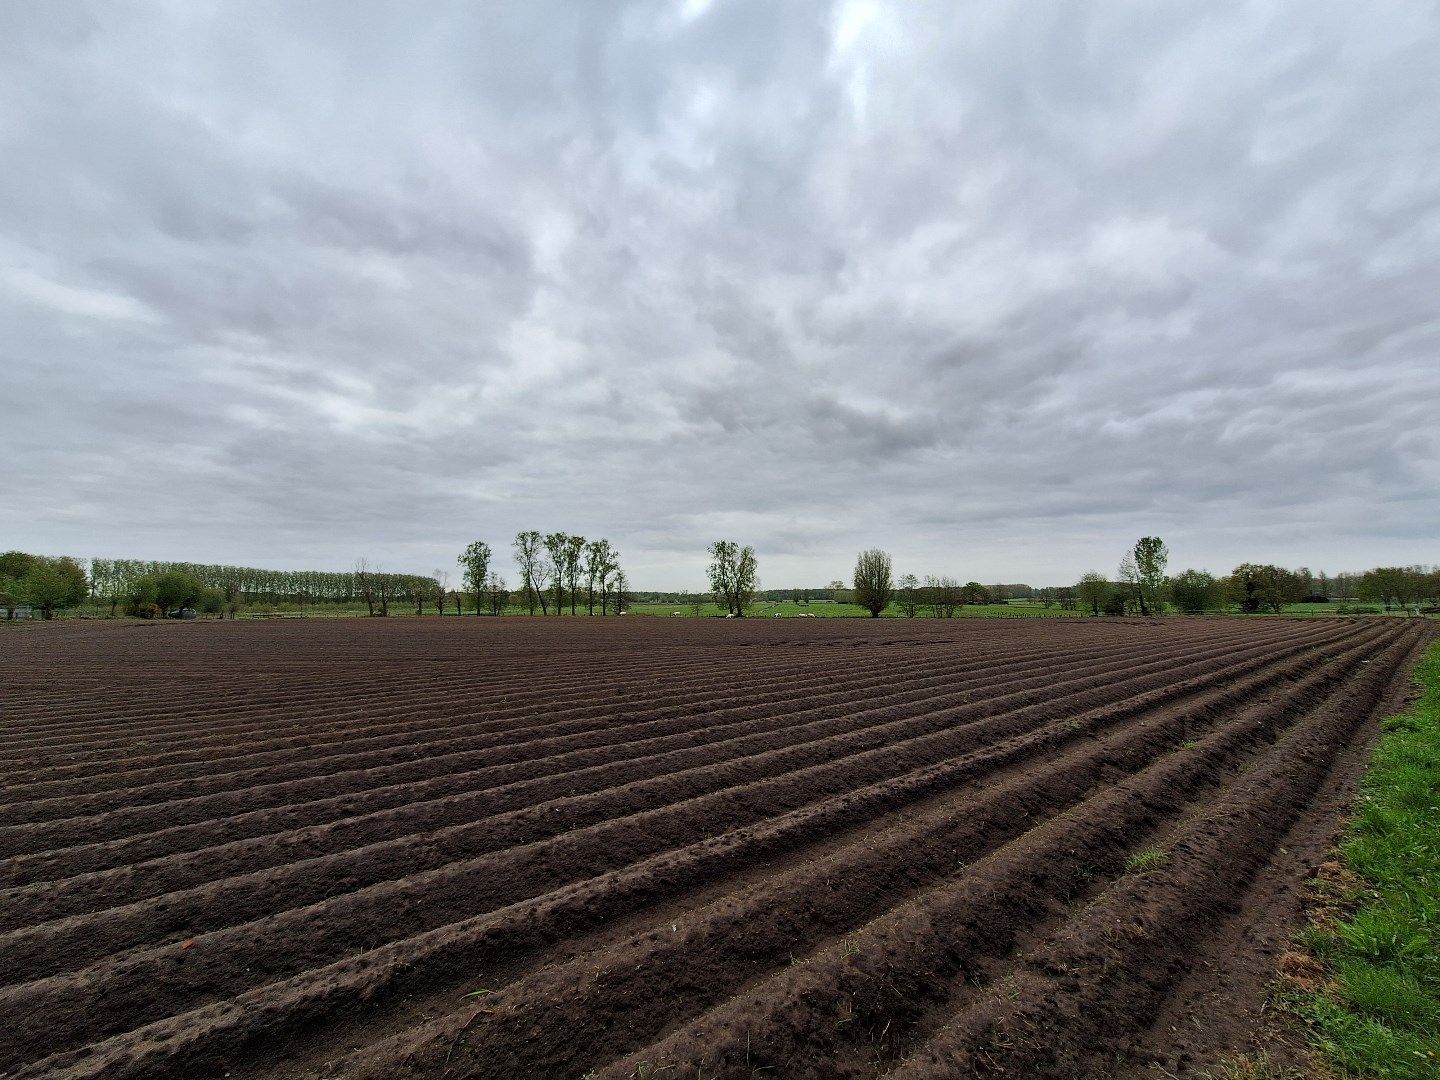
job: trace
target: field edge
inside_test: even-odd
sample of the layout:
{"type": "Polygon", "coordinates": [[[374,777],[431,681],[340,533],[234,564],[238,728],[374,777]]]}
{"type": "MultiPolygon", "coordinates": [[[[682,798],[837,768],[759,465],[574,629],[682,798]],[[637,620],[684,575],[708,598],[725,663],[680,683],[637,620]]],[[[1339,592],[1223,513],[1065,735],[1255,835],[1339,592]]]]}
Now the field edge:
{"type": "Polygon", "coordinates": [[[1419,694],[1411,708],[1387,719],[1362,784],[1362,792],[1333,862],[1315,884],[1310,920],[1277,985],[1276,997],[1299,1021],[1318,1055],[1341,1075],[1422,1080],[1440,1075],[1440,935],[1434,928],[1440,924],[1440,804],[1440,643],[1433,643],[1412,675],[1419,694]]]}

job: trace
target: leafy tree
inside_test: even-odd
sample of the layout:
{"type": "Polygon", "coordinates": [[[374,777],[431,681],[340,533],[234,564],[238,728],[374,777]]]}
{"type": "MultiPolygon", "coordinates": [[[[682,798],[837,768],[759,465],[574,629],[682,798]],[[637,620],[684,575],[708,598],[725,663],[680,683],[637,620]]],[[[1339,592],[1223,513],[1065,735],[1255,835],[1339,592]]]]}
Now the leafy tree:
{"type": "Polygon", "coordinates": [[[222,617],[225,609],[225,599],[223,594],[219,589],[206,587],[199,596],[196,606],[198,612],[222,617]]]}
{"type": "Polygon", "coordinates": [[[725,607],[728,613],[739,617],[743,616],[746,608],[752,604],[757,586],[757,561],[753,547],[747,546],[742,547],[733,541],[719,540],[711,544],[708,549],[711,560],[708,570],[711,585],[718,604],[725,607]]]}
{"type": "Polygon", "coordinates": [[[585,543],[581,554],[582,571],[587,583],[587,609],[589,614],[593,616],[597,592],[603,597],[607,580],[618,568],[618,557],[607,539],[601,538],[585,543]]]}
{"type": "Polygon", "coordinates": [[[12,550],[0,554],[0,578],[18,580],[23,578],[27,575],[37,562],[37,557],[23,552],[12,550]]]}
{"type": "Polygon", "coordinates": [[[1081,606],[1089,609],[1092,615],[1100,615],[1114,590],[1109,580],[1103,575],[1097,572],[1088,572],[1082,576],[1074,591],[1081,606]]]}
{"type": "Polygon", "coordinates": [[[489,575],[492,556],[492,550],[486,542],[477,540],[469,544],[457,559],[463,570],[464,587],[473,593],[477,617],[481,613],[484,595],[489,575]]]}
{"type": "Polygon", "coordinates": [[[22,602],[21,579],[5,576],[0,576],[0,608],[4,613],[4,617],[8,620],[14,618],[15,610],[22,602]]]}
{"type": "Polygon", "coordinates": [[[555,592],[555,615],[561,615],[565,577],[565,564],[571,538],[565,532],[555,532],[545,535],[543,542],[553,574],[553,584],[555,592]]]}
{"type": "Polygon", "coordinates": [[[1213,575],[1205,571],[1189,569],[1175,576],[1170,583],[1170,596],[1180,611],[1191,614],[1198,614],[1218,608],[1223,600],[1222,588],[1213,575]]]}
{"type": "Polygon", "coordinates": [[[544,556],[544,543],[540,534],[535,529],[517,533],[513,545],[516,562],[520,570],[523,588],[530,615],[534,616],[537,597],[540,604],[542,615],[547,613],[544,592],[547,586],[551,569],[544,556]]]}
{"type": "Polygon", "coordinates": [[[1361,575],[1358,585],[1358,592],[1362,599],[1381,601],[1388,612],[1393,607],[1408,609],[1430,590],[1428,576],[1421,566],[1405,567],[1381,567],[1372,569],[1361,575]]]}
{"type": "Polygon", "coordinates": [[[1128,587],[1141,615],[1157,615],[1163,613],[1168,549],[1159,537],[1147,536],[1139,539],[1121,563],[1120,578],[1128,587]]]}
{"type": "Polygon", "coordinates": [[[997,600],[1000,590],[998,586],[993,589],[988,589],[976,581],[970,581],[960,588],[960,599],[963,604],[982,605],[989,604],[997,600]]]}
{"type": "Polygon", "coordinates": [[[1226,584],[1227,592],[1243,613],[1254,613],[1266,609],[1278,614],[1287,603],[1297,600],[1303,587],[1294,574],[1283,568],[1270,564],[1247,564],[1235,567],[1226,584]]]}
{"type": "Polygon", "coordinates": [[[585,538],[580,535],[570,535],[566,539],[561,553],[562,557],[557,572],[557,577],[561,576],[560,568],[563,568],[563,576],[570,593],[570,607],[572,616],[576,614],[576,608],[579,582],[584,555],[587,545],[585,538]]]}
{"type": "Polygon", "coordinates": [[[84,600],[90,588],[85,569],[74,559],[66,557],[52,558],[32,555],[29,570],[19,582],[19,590],[24,599],[40,609],[44,619],[51,619],[56,610],[72,606],[84,600]]]}
{"type": "Polygon", "coordinates": [[[15,550],[0,554],[0,607],[4,608],[6,619],[13,619],[15,609],[26,602],[24,582],[35,565],[36,557],[15,550]]]}
{"type": "Polygon", "coordinates": [[[1041,602],[1043,607],[1048,608],[1057,605],[1064,610],[1074,610],[1077,605],[1075,587],[1043,587],[1033,593],[1041,602]]]}
{"type": "Polygon", "coordinates": [[[115,616],[117,607],[124,594],[127,578],[123,560],[92,558],[90,572],[92,595],[109,601],[110,607],[110,616],[115,616]]]}
{"type": "Polygon", "coordinates": [[[892,575],[892,561],[888,554],[878,548],[865,550],[858,556],[852,579],[855,602],[870,612],[872,618],[877,617],[890,603],[894,594],[892,575]]]}
{"type": "Polygon", "coordinates": [[[156,575],[153,580],[154,601],[166,615],[184,608],[194,607],[205,587],[195,575],[183,571],[173,570],[156,575]]]}

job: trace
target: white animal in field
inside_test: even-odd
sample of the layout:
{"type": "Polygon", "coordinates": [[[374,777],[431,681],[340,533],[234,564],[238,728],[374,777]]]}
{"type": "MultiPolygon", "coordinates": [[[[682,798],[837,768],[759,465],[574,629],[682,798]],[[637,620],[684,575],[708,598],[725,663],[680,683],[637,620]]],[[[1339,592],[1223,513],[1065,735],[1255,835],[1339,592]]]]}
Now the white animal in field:
{"type": "Polygon", "coordinates": [[[682,612],[678,611],[672,612],[670,617],[678,617],[682,616],[682,612]]]}
{"type": "Polygon", "coordinates": [[[723,617],[728,619],[737,617],[732,611],[731,613],[728,613],[723,617]]]}

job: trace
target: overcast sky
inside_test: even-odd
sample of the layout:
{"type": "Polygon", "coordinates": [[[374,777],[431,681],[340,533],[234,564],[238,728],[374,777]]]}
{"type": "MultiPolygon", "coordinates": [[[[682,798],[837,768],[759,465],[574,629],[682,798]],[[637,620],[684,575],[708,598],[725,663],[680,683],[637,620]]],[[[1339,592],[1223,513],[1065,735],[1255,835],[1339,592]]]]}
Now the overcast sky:
{"type": "Polygon", "coordinates": [[[397,572],[444,568],[475,537],[504,550],[521,527],[610,536],[638,588],[700,586],[707,541],[723,536],[754,544],[769,587],[846,578],[860,547],[888,548],[899,571],[1046,584],[1113,567],[1137,535],[1167,539],[1174,569],[1272,561],[1332,570],[1440,559],[1440,14],[1435,2],[833,3],[718,0],[686,3],[28,2],[0,4],[0,549],[340,569],[361,555],[397,572]]]}

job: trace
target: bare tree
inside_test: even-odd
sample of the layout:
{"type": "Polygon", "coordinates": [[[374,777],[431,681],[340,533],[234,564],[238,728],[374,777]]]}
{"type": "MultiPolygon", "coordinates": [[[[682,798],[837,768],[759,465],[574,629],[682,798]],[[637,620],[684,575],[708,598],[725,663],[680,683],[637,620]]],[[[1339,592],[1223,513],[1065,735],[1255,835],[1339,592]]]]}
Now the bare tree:
{"type": "Polygon", "coordinates": [[[380,608],[379,616],[388,617],[388,609],[395,590],[395,582],[392,575],[384,572],[378,566],[373,576],[375,581],[377,597],[380,608]]]}
{"type": "MultiPolygon", "coordinates": [[[[508,595],[508,588],[503,578],[492,571],[487,580],[484,590],[488,598],[491,615],[497,617],[502,615],[508,595]]],[[[533,605],[531,611],[533,615],[533,605]]]]}
{"type": "Polygon", "coordinates": [[[964,602],[961,586],[950,576],[926,576],[923,588],[924,601],[931,609],[935,618],[953,618],[956,611],[964,602]]]}
{"type": "Polygon", "coordinates": [[[919,594],[919,582],[915,574],[907,574],[899,579],[899,587],[896,593],[896,600],[902,614],[908,618],[914,618],[918,613],[920,605],[919,594]]]}
{"type": "Polygon", "coordinates": [[[361,557],[356,559],[355,568],[355,576],[356,584],[367,605],[368,613],[371,617],[375,616],[376,590],[375,575],[372,571],[367,558],[361,557]]]}
{"type": "Polygon", "coordinates": [[[868,549],[858,556],[853,576],[853,582],[855,602],[869,611],[872,618],[877,617],[889,604],[893,596],[892,565],[890,555],[879,549],[868,549]]]}

